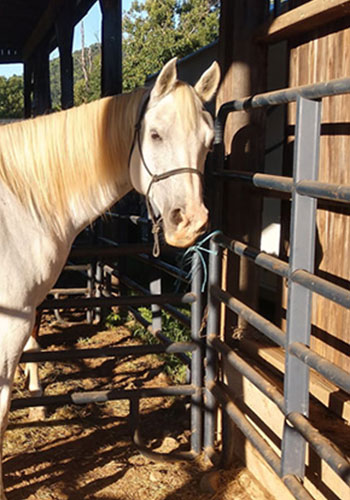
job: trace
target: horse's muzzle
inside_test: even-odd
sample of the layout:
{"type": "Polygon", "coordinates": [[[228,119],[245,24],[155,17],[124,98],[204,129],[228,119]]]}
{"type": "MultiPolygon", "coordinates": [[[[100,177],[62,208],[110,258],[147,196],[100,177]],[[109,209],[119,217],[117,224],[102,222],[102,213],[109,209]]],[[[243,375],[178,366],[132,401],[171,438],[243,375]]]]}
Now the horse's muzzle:
{"type": "Polygon", "coordinates": [[[178,247],[185,248],[193,244],[197,239],[201,235],[206,231],[208,224],[208,210],[202,205],[196,210],[186,211],[180,208],[172,209],[164,218],[164,234],[166,242],[170,245],[178,247]]]}

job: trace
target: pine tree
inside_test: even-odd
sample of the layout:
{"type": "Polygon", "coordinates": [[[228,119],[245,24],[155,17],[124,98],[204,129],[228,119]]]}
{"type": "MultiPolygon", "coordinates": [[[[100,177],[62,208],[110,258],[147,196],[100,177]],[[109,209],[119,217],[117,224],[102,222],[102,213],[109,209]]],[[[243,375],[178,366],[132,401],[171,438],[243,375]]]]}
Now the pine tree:
{"type": "Polygon", "coordinates": [[[144,83],[146,77],[158,71],[166,61],[175,56],[182,57],[191,53],[215,40],[218,36],[219,22],[219,0],[147,0],[141,1],[137,0],[132,3],[130,10],[124,15],[123,24],[123,72],[124,90],[129,90],[144,83]]]}

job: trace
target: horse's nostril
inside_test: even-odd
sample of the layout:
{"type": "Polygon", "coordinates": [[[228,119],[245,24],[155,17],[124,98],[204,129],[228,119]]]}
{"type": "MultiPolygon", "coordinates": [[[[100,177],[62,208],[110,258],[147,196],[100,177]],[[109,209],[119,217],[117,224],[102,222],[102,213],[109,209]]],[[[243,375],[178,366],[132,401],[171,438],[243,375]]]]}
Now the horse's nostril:
{"type": "Polygon", "coordinates": [[[182,210],[178,208],[179,209],[173,209],[170,214],[170,219],[171,223],[177,226],[183,221],[183,219],[182,210]]]}

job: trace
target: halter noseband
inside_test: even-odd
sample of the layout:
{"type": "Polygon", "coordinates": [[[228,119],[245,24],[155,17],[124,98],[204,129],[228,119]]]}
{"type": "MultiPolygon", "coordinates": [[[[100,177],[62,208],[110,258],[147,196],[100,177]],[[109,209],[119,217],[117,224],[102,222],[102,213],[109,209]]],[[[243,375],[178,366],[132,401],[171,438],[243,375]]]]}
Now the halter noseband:
{"type": "Polygon", "coordinates": [[[162,218],[155,215],[150,199],[150,194],[152,185],[173,176],[185,173],[189,173],[199,175],[202,179],[203,175],[198,169],[187,167],[173,169],[160,174],[153,174],[148,166],[144,157],[141,145],[141,139],[140,132],[143,119],[149,102],[151,90],[150,88],[144,95],[141,102],[137,120],[135,127],[133,139],[129,154],[128,167],[130,170],[130,164],[132,155],[136,142],[139,150],[141,161],[145,169],[151,178],[145,196],[147,210],[152,223],[152,233],[154,237],[153,257],[159,257],[160,251],[159,233],[161,228],[161,224],[162,218]]]}

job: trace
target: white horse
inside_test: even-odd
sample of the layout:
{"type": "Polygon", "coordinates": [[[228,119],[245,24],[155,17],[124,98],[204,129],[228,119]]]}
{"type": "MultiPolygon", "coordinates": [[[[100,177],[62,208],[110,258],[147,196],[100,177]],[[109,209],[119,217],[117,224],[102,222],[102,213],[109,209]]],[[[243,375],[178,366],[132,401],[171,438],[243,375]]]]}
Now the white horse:
{"type": "MultiPolygon", "coordinates": [[[[55,282],[64,265],[74,239],[81,230],[133,188],[146,195],[154,224],[158,226],[155,213],[161,217],[166,241],[172,245],[184,247],[190,245],[202,231],[207,222],[208,214],[202,200],[201,178],[207,153],[213,141],[213,125],[211,117],[203,108],[203,103],[211,99],[217,88],[220,77],[219,67],[215,62],[201,77],[194,87],[177,80],[176,63],[174,58],[163,67],[150,94],[144,88],[129,94],[105,98],[95,102],[65,111],[0,127],[0,247],[1,251],[0,280],[0,405],[1,446],[6,427],[15,370],[34,323],[35,311],[55,282]]],[[[2,480],[0,486],[0,500],[6,500],[2,480]]]]}

